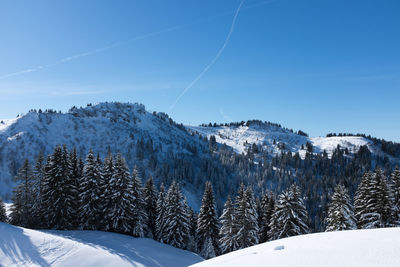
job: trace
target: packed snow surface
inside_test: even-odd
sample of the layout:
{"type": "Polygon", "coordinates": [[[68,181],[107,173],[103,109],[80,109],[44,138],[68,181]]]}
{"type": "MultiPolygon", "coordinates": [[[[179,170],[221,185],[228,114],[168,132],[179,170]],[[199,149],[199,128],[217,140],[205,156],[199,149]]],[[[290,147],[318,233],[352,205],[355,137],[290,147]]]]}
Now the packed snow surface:
{"type": "Polygon", "coordinates": [[[124,235],[95,231],[37,231],[14,226],[0,222],[0,266],[94,266],[98,267],[103,266],[136,266],[140,267],[149,266],[169,266],[173,267],[186,266],[202,261],[202,258],[193,253],[175,248],[171,246],[162,244],[150,239],[142,238],[135,238],[124,235]]]}
{"type": "Polygon", "coordinates": [[[222,267],[247,266],[256,267],[260,266],[289,267],[315,267],[319,266],[324,267],[375,267],[379,266],[392,267],[396,267],[400,266],[400,228],[386,228],[382,229],[357,230],[311,234],[282,239],[265,243],[230,253],[193,265],[197,267],[210,267],[215,266],[222,267]]]}

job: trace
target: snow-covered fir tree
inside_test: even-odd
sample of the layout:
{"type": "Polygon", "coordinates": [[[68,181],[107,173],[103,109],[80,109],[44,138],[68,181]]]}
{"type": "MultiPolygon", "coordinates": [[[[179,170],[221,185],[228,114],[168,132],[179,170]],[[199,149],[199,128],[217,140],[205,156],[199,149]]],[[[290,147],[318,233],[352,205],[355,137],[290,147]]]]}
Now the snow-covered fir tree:
{"type": "Polygon", "coordinates": [[[395,209],[393,202],[393,198],[386,179],[381,169],[377,168],[374,173],[369,172],[364,175],[357,190],[355,198],[355,212],[358,228],[365,229],[387,227],[397,225],[395,209]]]}
{"type": "Polygon", "coordinates": [[[270,227],[270,240],[274,240],[309,233],[309,229],[308,222],[309,220],[307,211],[300,193],[300,189],[297,185],[293,184],[288,190],[280,194],[275,206],[275,209],[271,220],[270,227]]]}
{"type": "Polygon", "coordinates": [[[112,174],[107,183],[107,189],[105,195],[107,206],[103,211],[105,216],[107,217],[105,229],[108,230],[120,233],[132,234],[133,230],[134,212],[133,207],[134,198],[132,192],[133,181],[130,176],[129,170],[124,159],[121,154],[118,154],[114,164],[112,164],[112,157],[110,154],[104,168],[108,169],[107,173],[112,174]]]}
{"type": "Polygon", "coordinates": [[[261,243],[267,242],[270,238],[269,235],[271,219],[275,208],[275,199],[272,193],[272,192],[267,191],[263,196],[261,202],[260,200],[259,219],[259,224],[260,232],[259,236],[260,242],[261,243]]]}
{"type": "Polygon", "coordinates": [[[48,158],[46,164],[44,168],[42,195],[42,202],[43,212],[42,216],[45,222],[44,228],[60,229],[58,221],[61,214],[60,213],[61,208],[60,201],[61,192],[63,185],[62,157],[63,155],[61,146],[57,146],[54,150],[53,154],[48,158]]]}
{"type": "Polygon", "coordinates": [[[188,205],[186,197],[185,197],[183,202],[183,206],[185,211],[185,215],[186,213],[188,217],[189,230],[188,228],[188,239],[186,247],[186,249],[193,252],[197,252],[196,232],[197,224],[197,217],[194,211],[188,205]]]}
{"type": "Polygon", "coordinates": [[[375,175],[376,187],[377,188],[376,192],[372,191],[371,193],[379,196],[378,199],[378,208],[381,212],[381,216],[384,227],[389,227],[398,226],[399,222],[397,221],[397,217],[396,210],[394,202],[393,193],[389,185],[388,180],[382,170],[378,167],[375,171],[375,175]]]}
{"type": "Polygon", "coordinates": [[[113,229],[110,215],[114,210],[115,207],[112,201],[113,194],[115,189],[114,184],[115,180],[113,180],[114,174],[115,174],[114,161],[112,153],[109,153],[104,160],[102,174],[103,178],[102,191],[102,212],[104,216],[101,223],[101,228],[107,231],[113,229]]]}
{"type": "Polygon", "coordinates": [[[327,216],[325,220],[326,227],[326,231],[334,231],[349,230],[356,229],[356,222],[353,209],[349,195],[347,190],[345,186],[340,184],[336,186],[329,205],[328,206],[328,212],[327,216]]]}
{"type": "Polygon", "coordinates": [[[70,210],[70,214],[68,219],[71,220],[71,226],[76,229],[79,225],[79,218],[78,220],[79,208],[81,203],[79,197],[79,189],[82,173],[79,164],[79,158],[75,147],[70,153],[68,163],[69,172],[69,176],[66,182],[66,188],[69,192],[67,195],[69,199],[70,210]]]}
{"type": "Polygon", "coordinates": [[[228,253],[236,250],[240,247],[236,239],[236,230],[235,225],[236,227],[235,219],[234,215],[235,211],[233,204],[229,195],[224,207],[223,212],[219,220],[221,226],[219,234],[220,238],[219,241],[221,253],[222,254],[228,253]]]}
{"type": "Polygon", "coordinates": [[[145,210],[146,204],[144,200],[142,189],[142,184],[140,176],[136,166],[135,166],[132,173],[132,183],[131,192],[133,201],[131,206],[133,214],[132,227],[132,234],[137,237],[144,237],[145,230],[147,227],[146,220],[147,222],[147,215],[145,210]]]}
{"type": "Polygon", "coordinates": [[[75,229],[78,225],[79,199],[78,184],[79,180],[77,166],[77,155],[73,153],[71,155],[75,158],[71,159],[75,162],[71,162],[70,155],[65,145],[63,146],[61,168],[62,174],[61,187],[59,199],[60,203],[60,217],[58,223],[58,229],[75,229]]]}
{"type": "Polygon", "coordinates": [[[236,239],[240,249],[255,245],[259,242],[258,236],[259,232],[257,210],[256,206],[253,192],[251,188],[249,187],[246,189],[243,183],[240,187],[236,200],[235,221],[235,228],[237,231],[235,238],[236,239]]]}
{"type": "Polygon", "coordinates": [[[189,225],[188,216],[185,212],[184,207],[182,201],[182,195],[178,184],[174,180],[168,190],[166,198],[165,223],[162,240],[166,243],[178,248],[186,249],[189,238],[189,225]]]}
{"type": "Polygon", "coordinates": [[[31,167],[29,161],[25,160],[22,166],[19,170],[17,176],[13,179],[19,183],[13,190],[12,201],[13,203],[11,207],[10,222],[13,224],[25,227],[32,227],[32,216],[33,210],[32,206],[34,199],[34,190],[33,192],[34,184],[33,175],[31,167]]]}
{"type": "Polygon", "coordinates": [[[6,212],[6,209],[3,201],[0,197],[0,222],[7,222],[8,220],[6,212]]]}
{"type": "Polygon", "coordinates": [[[98,163],[96,159],[92,150],[90,150],[86,158],[86,162],[84,166],[83,171],[82,177],[80,183],[80,195],[79,195],[81,202],[80,210],[81,228],[88,230],[96,230],[100,228],[103,217],[102,211],[103,211],[101,198],[102,194],[100,185],[102,184],[102,178],[101,171],[98,167],[98,163]]]}
{"type": "Polygon", "coordinates": [[[165,242],[164,238],[163,240],[165,227],[166,206],[166,194],[164,185],[163,182],[160,186],[156,204],[156,210],[157,214],[155,228],[155,239],[162,243],[166,243],[165,242]]]}
{"type": "Polygon", "coordinates": [[[365,172],[361,179],[356,192],[354,199],[354,210],[357,226],[360,229],[364,227],[367,223],[366,217],[365,214],[368,214],[367,210],[368,192],[370,180],[372,179],[373,173],[371,172],[365,172]]]}
{"type": "Polygon", "coordinates": [[[34,185],[33,189],[34,193],[33,208],[32,214],[34,222],[34,228],[39,228],[43,227],[43,224],[44,218],[42,217],[43,213],[42,199],[43,189],[43,183],[44,167],[45,163],[44,162],[44,158],[42,153],[39,153],[39,154],[36,160],[35,166],[33,172],[34,185]]]}
{"type": "Polygon", "coordinates": [[[147,226],[145,236],[151,238],[155,238],[155,229],[157,213],[157,193],[156,188],[153,181],[153,179],[150,175],[150,177],[146,182],[144,186],[143,193],[145,205],[145,209],[147,216],[147,220],[146,224],[147,226]]]}
{"type": "Polygon", "coordinates": [[[219,230],[213,191],[212,186],[210,182],[205,182],[205,188],[199,213],[198,217],[196,235],[197,239],[198,251],[203,252],[207,252],[207,255],[200,254],[203,258],[208,259],[209,253],[211,250],[207,247],[212,245],[212,250],[214,255],[219,255],[219,247],[218,240],[219,230]],[[208,240],[212,243],[210,244],[204,243],[208,240]]]}
{"type": "Polygon", "coordinates": [[[396,167],[392,173],[391,176],[391,181],[390,185],[392,190],[393,196],[393,203],[395,207],[397,216],[398,216],[397,220],[399,220],[400,212],[400,171],[398,166],[396,166],[396,167]]]}
{"type": "Polygon", "coordinates": [[[44,168],[44,175],[43,175],[41,203],[42,207],[41,215],[46,223],[46,228],[57,229],[75,229],[77,224],[76,220],[77,220],[78,194],[76,186],[76,181],[72,180],[70,169],[69,154],[65,146],[62,148],[58,145],[55,149],[53,154],[49,157],[45,167],[44,168]]]}

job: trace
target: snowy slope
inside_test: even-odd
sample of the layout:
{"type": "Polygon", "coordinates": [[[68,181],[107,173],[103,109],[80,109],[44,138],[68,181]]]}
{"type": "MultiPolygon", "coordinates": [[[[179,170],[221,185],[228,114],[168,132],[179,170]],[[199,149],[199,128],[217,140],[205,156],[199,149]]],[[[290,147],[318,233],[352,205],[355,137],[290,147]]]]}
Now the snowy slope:
{"type": "Polygon", "coordinates": [[[127,266],[169,266],[174,267],[187,266],[202,261],[202,258],[193,253],[162,244],[150,239],[140,238],[134,238],[129,236],[111,233],[92,231],[39,231],[31,230],[0,223],[0,266],[72,266],[76,267],[81,266],[116,266],[120,267],[127,266]]]}
{"type": "Polygon", "coordinates": [[[263,147],[263,149],[269,153],[274,155],[280,152],[279,144],[282,143],[285,145],[286,151],[299,152],[301,157],[304,158],[306,150],[300,148],[309,141],[314,147],[313,153],[321,153],[325,150],[330,157],[339,144],[342,149],[348,148],[350,153],[356,153],[360,146],[367,145],[371,152],[380,155],[387,155],[375,146],[371,140],[363,137],[353,137],[349,136],[341,137],[308,137],[302,136],[280,127],[262,124],[250,124],[250,126],[240,126],[204,127],[186,126],[192,131],[197,132],[204,136],[210,137],[211,135],[215,136],[218,143],[225,144],[233,148],[238,153],[246,153],[247,149],[245,143],[250,144],[254,143],[263,147]]]}
{"type": "Polygon", "coordinates": [[[125,157],[130,168],[135,164],[136,146],[137,142],[142,139],[146,142],[150,137],[157,152],[158,160],[162,162],[167,152],[172,152],[190,156],[192,153],[186,150],[187,145],[196,146],[200,154],[203,148],[207,147],[206,143],[195,136],[190,135],[184,128],[180,128],[163,113],[151,113],[145,110],[144,105],[138,104],[108,103],[101,103],[96,105],[83,108],[73,108],[67,113],[56,113],[30,112],[16,119],[0,121],[0,197],[9,201],[14,184],[12,179],[25,158],[29,159],[32,163],[41,150],[45,156],[51,153],[56,145],[65,144],[71,149],[75,146],[81,156],[85,157],[90,148],[103,157],[110,151],[115,154],[119,152],[125,157]]]}
{"type": "Polygon", "coordinates": [[[400,266],[400,228],[389,228],[385,229],[360,230],[312,234],[287,238],[266,243],[230,253],[193,265],[197,267],[209,267],[216,266],[220,267],[249,266],[256,267],[260,266],[289,267],[315,267],[319,266],[324,267],[375,267],[379,266],[392,267],[396,267],[400,266]]]}

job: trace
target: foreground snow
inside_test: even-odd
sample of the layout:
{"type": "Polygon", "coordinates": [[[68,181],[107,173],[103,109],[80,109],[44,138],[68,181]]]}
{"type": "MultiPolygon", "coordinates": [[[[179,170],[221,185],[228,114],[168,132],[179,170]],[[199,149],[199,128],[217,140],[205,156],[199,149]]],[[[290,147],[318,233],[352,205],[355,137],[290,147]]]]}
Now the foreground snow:
{"type": "Polygon", "coordinates": [[[391,267],[400,266],[400,228],[387,228],[385,229],[359,230],[313,234],[293,237],[270,242],[237,251],[193,265],[198,267],[225,266],[250,266],[254,267],[259,266],[272,266],[281,267],[286,266],[307,267],[311,266],[338,267],[356,267],[380,266],[391,267]]]}
{"type": "Polygon", "coordinates": [[[187,266],[202,261],[202,258],[193,253],[162,244],[150,239],[140,238],[134,238],[129,236],[112,233],[108,233],[96,231],[38,231],[17,227],[2,223],[0,223],[0,266],[104,266],[116,266],[120,267],[127,266],[187,266]]]}

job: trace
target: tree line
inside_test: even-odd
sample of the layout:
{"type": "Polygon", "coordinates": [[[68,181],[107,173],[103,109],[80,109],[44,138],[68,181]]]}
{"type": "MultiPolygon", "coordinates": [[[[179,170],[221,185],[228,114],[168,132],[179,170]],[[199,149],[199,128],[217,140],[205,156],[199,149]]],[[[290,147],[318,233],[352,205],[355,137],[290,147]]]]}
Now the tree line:
{"type": "MultiPolygon", "coordinates": [[[[220,216],[217,210],[213,187],[210,182],[206,182],[200,210],[197,214],[188,204],[182,193],[178,182],[172,181],[168,189],[162,184],[157,188],[151,176],[142,186],[141,175],[135,167],[130,171],[122,155],[114,156],[110,154],[103,160],[90,149],[84,161],[78,156],[76,150],[68,151],[66,146],[57,146],[45,162],[43,155],[39,155],[33,168],[26,159],[15,178],[19,183],[13,191],[11,213],[8,222],[25,227],[39,229],[71,230],[75,229],[108,231],[131,235],[137,237],[147,237],[180,248],[197,252],[205,258],[212,257],[268,241],[312,232],[310,225],[311,219],[305,204],[308,198],[303,196],[300,187],[294,183],[277,196],[269,190],[257,197],[252,187],[241,184],[235,198],[228,197],[220,216]]],[[[390,227],[399,225],[400,199],[400,170],[396,168],[388,180],[381,169],[377,168],[374,172],[366,172],[360,180],[353,203],[346,187],[342,183],[336,186],[327,209],[327,217],[319,218],[325,222],[326,231],[390,227]]],[[[4,205],[0,200],[0,221],[7,221],[4,205]]]]}

